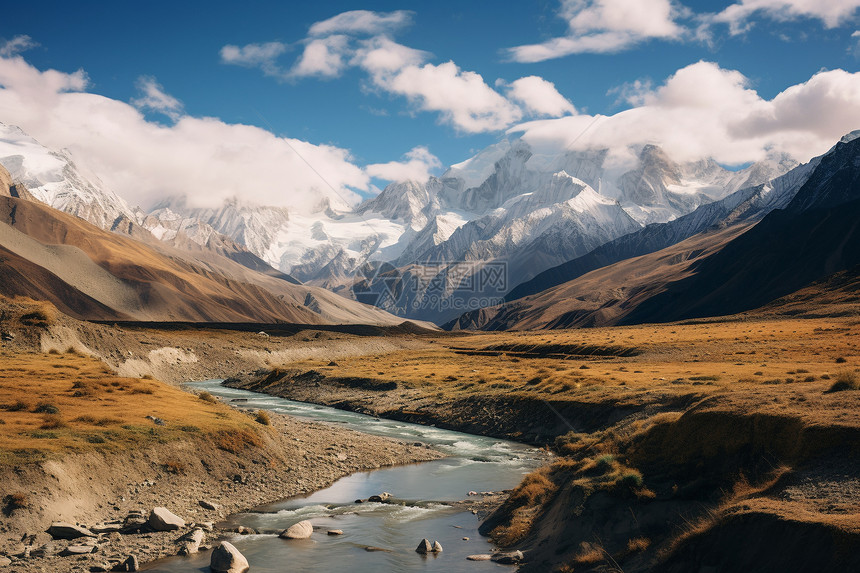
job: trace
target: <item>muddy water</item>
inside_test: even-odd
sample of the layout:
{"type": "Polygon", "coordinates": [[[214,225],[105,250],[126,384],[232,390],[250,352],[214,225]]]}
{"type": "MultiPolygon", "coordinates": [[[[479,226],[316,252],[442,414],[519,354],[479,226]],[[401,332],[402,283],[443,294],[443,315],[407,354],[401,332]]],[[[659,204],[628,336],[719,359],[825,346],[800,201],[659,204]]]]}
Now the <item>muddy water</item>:
{"type": "MultiPolygon", "coordinates": [[[[227,537],[248,559],[253,572],[312,572],[321,571],[379,572],[444,571],[448,573],[503,569],[507,567],[488,562],[474,562],[465,560],[466,555],[491,552],[494,547],[476,531],[480,524],[476,515],[451,503],[467,499],[469,491],[498,491],[514,487],[525,474],[541,464],[545,459],[540,451],[522,444],[401,422],[377,419],[372,417],[220,386],[219,381],[205,381],[188,385],[254,409],[262,409],[344,426],[364,432],[430,445],[448,454],[446,459],[355,474],[341,479],[328,488],[303,497],[290,499],[232,516],[229,521],[234,525],[245,525],[261,532],[257,535],[227,537]],[[288,541],[277,538],[277,533],[303,519],[310,519],[316,530],[310,540],[288,541]],[[435,556],[420,556],[414,550],[422,538],[440,541],[445,551],[435,556]],[[394,494],[393,503],[354,503],[384,491],[394,494]],[[341,529],[345,534],[338,536],[326,535],[327,529],[341,529]]],[[[171,558],[146,567],[147,571],[169,573],[208,571],[209,553],[205,552],[197,556],[171,558]]]]}

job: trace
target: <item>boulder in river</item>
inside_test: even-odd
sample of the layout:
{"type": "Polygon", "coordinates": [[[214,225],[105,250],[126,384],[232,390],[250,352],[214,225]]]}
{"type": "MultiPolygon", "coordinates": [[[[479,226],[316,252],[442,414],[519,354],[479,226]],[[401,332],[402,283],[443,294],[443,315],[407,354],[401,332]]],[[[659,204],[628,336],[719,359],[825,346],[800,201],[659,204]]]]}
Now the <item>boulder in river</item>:
{"type": "Polygon", "coordinates": [[[433,547],[429,540],[425,538],[421,541],[415,551],[420,554],[427,554],[433,552],[433,547]]]}
{"type": "Polygon", "coordinates": [[[210,563],[210,568],[212,573],[245,573],[251,569],[247,560],[233,545],[226,541],[222,541],[219,546],[212,551],[210,563]]]}
{"type": "Polygon", "coordinates": [[[343,530],[339,529],[331,529],[327,531],[327,534],[333,536],[339,535],[343,535],[343,530]]]}
{"type": "Polygon", "coordinates": [[[437,553],[439,553],[443,551],[443,549],[441,544],[438,540],[434,542],[432,546],[432,552],[437,553]]]}
{"type": "Polygon", "coordinates": [[[518,550],[511,552],[502,552],[496,553],[491,556],[491,561],[502,564],[517,564],[523,561],[524,557],[523,552],[518,550]]]}
{"type": "Polygon", "coordinates": [[[148,525],[155,531],[171,531],[180,529],[186,525],[184,520],[163,507],[156,507],[151,512],[147,521],[148,525]]]}
{"type": "Polygon", "coordinates": [[[66,522],[53,522],[46,532],[54,539],[76,539],[82,537],[96,537],[96,534],[84,527],[66,522]]]}
{"type": "Polygon", "coordinates": [[[291,526],[282,532],[279,537],[286,539],[305,539],[310,538],[313,531],[313,527],[310,521],[306,520],[297,523],[291,526]]]}
{"type": "Polygon", "coordinates": [[[465,559],[472,561],[489,561],[492,559],[492,555],[488,554],[477,554],[473,555],[468,555],[465,559]]]}

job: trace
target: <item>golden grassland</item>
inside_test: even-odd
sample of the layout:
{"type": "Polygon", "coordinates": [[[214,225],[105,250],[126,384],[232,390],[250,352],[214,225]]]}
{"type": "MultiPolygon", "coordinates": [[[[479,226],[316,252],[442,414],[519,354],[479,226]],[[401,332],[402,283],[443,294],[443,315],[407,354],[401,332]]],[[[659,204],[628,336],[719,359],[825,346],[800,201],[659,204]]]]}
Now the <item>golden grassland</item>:
{"type": "Polygon", "coordinates": [[[761,409],[790,408],[815,416],[824,414],[835,404],[844,422],[860,423],[860,413],[841,408],[841,398],[824,394],[840,376],[856,377],[860,363],[860,320],[850,319],[770,320],[654,325],[540,332],[504,333],[430,339],[423,348],[376,355],[337,359],[336,364],[322,360],[291,363],[290,369],[313,369],[329,377],[367,378],[383,382],[396,382],[399,387],[445,398],[476,394],[485,395],[502,394],[545,399],[639,404],[668,396],[686,394],[736,396],[761,409]]]}
{"type": "Polygon", "coordinates": [[[260,426],[247,416],[215,401],[206,400],[155,380],[119,377],[104,364],[92,358],[75,353],[27,353],[0,351],[0,463],[15,463],[63,453],[140,447],[150,442],[163,442],[178,439],[208,437],[223,449],[233,451],[247,445],[260,445],[260,426]],[[159,426],[146,416],[158,418],[165,423],[159,426]]]}

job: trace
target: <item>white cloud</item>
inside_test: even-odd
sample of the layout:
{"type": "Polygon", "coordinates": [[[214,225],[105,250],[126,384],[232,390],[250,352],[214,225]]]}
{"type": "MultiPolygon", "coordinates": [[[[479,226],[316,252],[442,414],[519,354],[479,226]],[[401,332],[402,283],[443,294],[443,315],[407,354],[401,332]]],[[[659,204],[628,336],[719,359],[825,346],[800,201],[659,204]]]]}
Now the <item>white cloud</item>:
{"type": "Polygon", "coordinates": [[[392,73],[410,65],[418,65],[423,63],[430,57],[429,53],[402,45],[384,36],[379,36],[362,41],[351,63],[353,65],[359,66],[374,75],[392,73]]]}
{"type": "Polygon", "coordinates": [[[437,65],[428,63],[429,53],[397,43],[382,32],[411,23],[411,12],[402,11],[386,13],[352,10],[311,26],[309,37],[304,39],[305,49],[289,71],[278,66],[277,59],[285,50],[284,45],[276,42],[223,47],[221,53],[223,62],[260,67],[268,74],[285,80],[311,76],[330,78],[339,77],[348,66],[358,67],[368,73],[370,80],[364,87],[368,89],[405,97],[416,111],[439,112],[441,121],[467,133],[475,133],[502,130],[523,117],[523,110],[514,102],[519,101],[531,114],[555,116],[575,112],[574,108],[555,88],[553,84],[536,76],[520,79],[510,85],[510,100],[488,85],[480,74],[459,68],[453,61],[437,65]],[[376,34],[369,38],[357,38],[356,34],[376,34]]]}
{"type": "Polygon", "coordinates": [[[235,197],[248,201],[303,210],[312,208],[326,197],[336,205],[358,202],[359,198],[351,189],[367,190],[370,177],[352,161],[348,150],[278,136],[257,127],[225,123],[216,118],[182,116],[171,126],[149,122],[133,105],[84,91],[88,85],[83,71],[67,74],[52,70],[40,71],[18,57],[0,59],[0,117],[4,123],[17,125],[49,148],[69,148],[78,161],[100,175],[103,181],[133,204],[149,205],[165,197],[186,195],[191,204],[213,206],[235,197]],[[314,171],[325,175],[325,182],[314,171]]]}
{"type": "Polygon", "coordinates": [[[512,82],[507,89],[508,97],[523,104],[531,114],[544,116],[557,117],[567,114],[575,114],[576,111],[572,103],[559,93],[553,83],[537,76],[527,76],[512,82]]]}
{"type": "Polygon", "coordinates": [[[342,71],[346,66],[344,59],[349,49],[348,43],[349,37],[341,35],[334,35],[324,38],[311,40],[306,44],[302,55],[291,70],[290,75],[295,77],[314,76],[331,78],[339,76],[342,71]]]}
{"type": "Polygon", "coordinates": [[[803,17],[820,19],[827,28],[834,28],[853,18],[860,5],[860,0],[740,0],[742,1],[731,5],[709,19],[714,22],[729,24],[731,33],[738,34],[747,31],[751,26],[750,18],[755,14],[759,14],[778,20],[789,20],[803,17]]]}
{"type": "Polygon", "coordinates": [[[686,11],[674,5],[671,0],[637,0],[633,2],[626,0],[563,0],[559,16],[567,21],[569,30],[567,36],[550,39],[539,44],[524,45],[511,48],[507,51],[510,58],[518,62],[537,62],[578,53],[610,53],[625,50],[643,41],[651,39],[677,39],[687,33],[675,20],[686,11]]]}
{"type": "Polygon", "coordinates": [[[372,177],[394,182],[410,180],[425,182],[432,171],[441,167],[441,161],[424,146],[417,146],[404,155],[404,161],[393,161],[385,163],[367,165],[366,173],[372,177]]]}
{"type": "Polygon", "coordinates": [[[0,57],[10,57],[32,48],[38,46],[38,43],[34,42],[28,35],[18,35],[0,45],[0,57]]]}
{"type": "Polygon", "coordinates": [[[145,76],[138,79],[137,86],[142,95],[138,98],[131,99],[131,104],[140,109],[149,109],[163,114],[174,120],[178,119],[182,113],[183,109],[182,103],[174,97],[166,93],[161,85],[152,77],[145,76]]]}
{"type": "Polygon", "coordinates": [[[226,45],[221,48],[220,53],[222,62],[228,64],[260,68],[267,75],[276,77],[281,76],[283,72],[276,62],[277,58],[287,50],[287,46],[280,42],[268,42],[266,43],[252,43],[241,47],[233,45],[226,45]]]}
{"type": "Polygon", "coordinates": [[[443,121],[466,133],[476,133],[503,129],[523,116],[521,110],[485,83],[482,77],[475,72],[462,70],[452,61],[440,64],[409,65],[391,74],[377,74],[373,78],[375,84],[388,92],[406,97],[418,110],[439,112],[443,121]]]}
{"type": "Polygon", "coordinates": [[[315,23],[309,29],[309,36],[323,36],[338,33],[360,34],[377,35],[403,27],[411,24],[413,12],[404,10],[399,10],[387,13],[364,10],[356,10],[341,13],[329,19],[315,23]]]}
{"type": "Polygon", "coordinates": [[[367,71],[374,87],[389,93],[406,97],[418,111],[440,112],[442,121],[464,132],[471,133],[501,130],[521,118],[522,113],[520,109],[486,84],[481,76],[475,72],[462,70],[452,62],[436,65],[423,62],[429,57],[428,53],[401,45],[385,37],[376,37],[369,40],[363,41],[351,63],[367,71]]]}
{"type": "Polygon", "coordinates": [[[711,62],[699,62],[679,70],[656,89],[645,83],[629,99],[636,107],[608,116],[577,115],[557,119],[533,121],[511,128],[510,132],[522,132],[524,139],[543,150],[602,148],[610,149],[612,162],[621,163],[629,160],[643,143],[658,143],[670,156],[679,160],[694,160],[710,157],[727,164],[739,164],[763,159],[772,151],[784,151],[803,161],[824,152],[846,133],[860,126],[860,74],[837,70],[820,72],[806,82],[788,88],[768,101],[750,88],[747,78],[737,71],[723,69],[711,62]]]}

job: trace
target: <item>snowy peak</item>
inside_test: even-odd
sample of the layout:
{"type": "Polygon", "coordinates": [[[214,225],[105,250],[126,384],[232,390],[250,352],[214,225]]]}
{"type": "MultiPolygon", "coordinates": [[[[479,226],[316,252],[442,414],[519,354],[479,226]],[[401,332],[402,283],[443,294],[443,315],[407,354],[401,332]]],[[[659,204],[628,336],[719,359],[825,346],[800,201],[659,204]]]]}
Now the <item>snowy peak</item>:
{"type": "Polygon", "coordinates": [[[110,229],[116,219],[122,215],[133,219],[133,212],[124,200],[110,190],[94,175],[84,173],[73,160],[69,151],[56,152],[47,148],[15,126],[10,126],[0,123],[0,162],[9,172],[13,180],[24,185],[35,199],[57,209],[77,216],[105,229],[110,229]]]}
{"type": "MultiPolygon", "coordinates": [[[[371,212],[377,213],[389,219],[402,221],[406,223],[418,222],[423,219],[422,213],[430,202],[430,193],[426,184],[416,181],[403,181],[389,184],[378,196],[363,203],[355,210],[360,214],[371,212]]],[[[418,228],[424,225],[419,224],[418,228]]]]}

